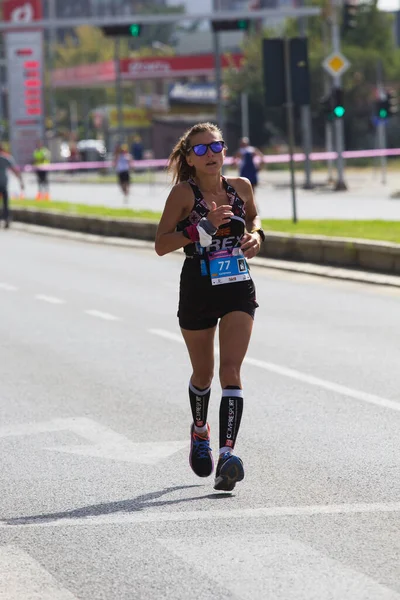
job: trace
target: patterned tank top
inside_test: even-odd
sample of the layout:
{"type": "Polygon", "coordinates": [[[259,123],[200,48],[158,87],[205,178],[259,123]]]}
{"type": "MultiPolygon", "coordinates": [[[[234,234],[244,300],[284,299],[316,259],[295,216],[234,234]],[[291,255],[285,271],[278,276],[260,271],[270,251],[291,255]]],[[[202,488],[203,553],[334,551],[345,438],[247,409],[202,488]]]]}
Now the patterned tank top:
{"type": "MultiPolygon", "coordinates": [[[[229,250],[238,244],[245,231],[245,203],[239,196],[234,188],[222,176],[222,181],[227,195],[228,203],[231,207],[233,214],[230,222],[220,226],[213,237],[212,244],[203,250],[207,252],[215,252],[221,250],[229,250]]],[[[194,204],[191,213],[184,219],[177,224],[176,231],[182,231],[187,227],[191,225],[197,225],[201,218],[206,217],[210,211],[204,199],[202,192],[196,184],[193,179],[188,180],[194,194],[194,204]]],[[[202,250],[198,243],[193,243],[184,247],[184,251],[187,256],[193,256],[202,254],[202,250]]]]}

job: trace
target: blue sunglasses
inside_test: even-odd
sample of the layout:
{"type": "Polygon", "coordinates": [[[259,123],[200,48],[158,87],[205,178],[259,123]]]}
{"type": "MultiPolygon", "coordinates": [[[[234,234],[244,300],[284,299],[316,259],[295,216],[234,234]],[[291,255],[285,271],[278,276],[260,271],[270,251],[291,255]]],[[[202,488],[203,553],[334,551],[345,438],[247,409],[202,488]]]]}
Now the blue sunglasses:
{"type": "Polygon", "coordinates": [[[222,139],[221,141],[215,141],[208,144],[198,144],[191,147],[188,151],[193,150],[196,156],[204,156],[207,152],[209,147],[213,153],[221,153],[225,147],[225,143],[222,139]]]}

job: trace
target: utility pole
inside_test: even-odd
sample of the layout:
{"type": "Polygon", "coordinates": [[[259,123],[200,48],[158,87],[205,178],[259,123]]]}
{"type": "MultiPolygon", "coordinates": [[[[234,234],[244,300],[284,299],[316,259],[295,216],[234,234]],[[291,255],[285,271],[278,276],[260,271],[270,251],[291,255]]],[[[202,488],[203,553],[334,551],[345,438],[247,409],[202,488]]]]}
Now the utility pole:
{"type": "MultiPolygon", "coordinates": [[[[310,106],[309,104],[300,106],[301,114],[302,143],[305,156],[305,181],[303,185],[303,189],[312,189],[311,174],[311,165],[310,154],[312,151],[312,123],[310,106]]],[[[300,36],[305,38],[307,35],[307,17],[299,17],[299,28],[300,36]]],[[[299,0],[298,6],[304,6],[304,0],[299,0]]]]}
{"type": "MultiPolygon", "coordinates": [[[[49,28],[48,35],[48,41],[49,85],[49,103],[53,134],[54,135],[56,128],[56,122],[57,112],[55,94],[52,79],[52,74],[54,67],[54,48],[57,37],[57,31],[54,26],[49,28]]],[[[49,19],[54,20],[56,19],[56,0],[48,0],[48,13],[49,19]]]]}
{"type": "MultiPolygon", "coordinates": [[[[219,31],[214,31],[213,34],[214,59],[215,65],[215,79],[217,102],[217,123],[219,127],[223,132],[224,129],[224,111],[222,95],[221,91],[222,83],[222,76],[221,57],[219,31]]],[[[220,6],[219,0],[213,0],[213,11],[216,12],[219,10],[220,6]]]]}
{"type": "Polygon", "coordinates": [[[117,126],[118,138],[118,142],[122,144],[123,126],[123,106],[122,93],[121,78],[120,55],[120,37],[116,36],[114,40],[114,56],[116,77],[115,84],[117,114],[118,128],[117,126]]]}
{"type": "Polygon", "coordinates": [[[241,119],[242,133],[242,137],[246,137],[249,138],[249,98],[247,92],[241,92],[241,119]]]}
{"type": "MultiPolygon", "coordinates": [[[[383,84],[383,72],[382,61],[378,59],[376,68],[377,72],[377,100],[386,100],[386,91],[383,84]]],[[[377,140],[379,149],[385,149],[387,144],[386,135],[386,119],[379,118],[377,122],[377,140]]],[[[387,160],[386,156],[380,156],[382,184],[386,184],[387,164],[387,160]]]]}
{"type": "MultiPolygon", "coordinates": [[[[344,180],[344,162],[342,152],[343,154],[344,140],[344,133],[343,120],[340,118],[335,118],[335,131],[337,158],[337,180],[335,188],[336,191],[348,190],[344,180]]],[[[330,0],[333,4],[332,8],[331,17],[332,44],[334,53],[340,53],[340,31],[338,23],[338,11],[340,4],[340,0],[330,0]]],[[[341,88],[341,76],[336,74],[333,78],[334,86],[336,88],[341,88]]]]}
{"type": "Polygon", "coordinates": [[[286,36],[283,41],[284,45],[284,59],[285,73],[286,99],[286,107],[288,131],[289,150],[290,158],[291,187],[292,195],[292,219],[294,223],[297,223],[296,199],[296,190],[295,173],[293,157],[295,140],[294,127],[294,108],[292,87],[290,57],[290,40],[286,36]]]}
{"type": "MultiPolygon", "coordinates": [[[[333,122],[325,119],[325,146],[326,152],[333,152],[333,122]]],[[[324,53],[327,56],[329,51],[328,42],[328,23],[330,20],[330,14],[326,14],[326,18],[322,20],[322,33],[324,53]]],[[[324,77],[324,96],[328,97],[331,92],[331,84],[329,75],[325,72],[324,77]]],[[[333,161],[330,157],[327,161],[328,173],[328,183],[333,183],[333,161]]]]}

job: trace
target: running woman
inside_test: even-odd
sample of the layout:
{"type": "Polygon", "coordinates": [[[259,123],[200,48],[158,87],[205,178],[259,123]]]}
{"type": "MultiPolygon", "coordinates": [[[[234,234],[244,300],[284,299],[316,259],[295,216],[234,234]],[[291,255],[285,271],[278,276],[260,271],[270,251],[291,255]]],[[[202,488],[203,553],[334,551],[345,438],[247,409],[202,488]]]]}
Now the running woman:
{"type": "Polygon", "coordinates": [[[124,195],[124,200],[126,204],[128,202],[130,183],[130,168],[132,157],[128,150],[127,145],[118,145],[115,151],[114,158],[114,167],[116,171],[118,178],[119,184],[124,195]]]}
{"type": "Polygon", "coordinates": [[[189,384],[189,398],[192,415],[190,461],[191,469],[200,477],[210,476],[214,468],[207,415],[214,369],[214,339],[218,322],[220,353],[219,377],[222,390],[219,417],[219,453],[214,486],[215,490],[232,491],[236,483],[244,478],[243,461],[233,453],[243,413],[243,393],[240,370],[250,339],[257,305],[255,287],[249,271],[247,260],[256,256],[265,237],[257,211],[250,182],[244,178],[226,178],[220,175],[227,149],[220,129],[211,123],[200,123],[188,130],[178,141],[169,158],[169,168],[173,175],[175,185],[168,196],[156,235],[155,249],[159,257],[183,247],[186,256],[181,273],[178,316],[182,334],[187,347],[193,371],[189,384]]]}

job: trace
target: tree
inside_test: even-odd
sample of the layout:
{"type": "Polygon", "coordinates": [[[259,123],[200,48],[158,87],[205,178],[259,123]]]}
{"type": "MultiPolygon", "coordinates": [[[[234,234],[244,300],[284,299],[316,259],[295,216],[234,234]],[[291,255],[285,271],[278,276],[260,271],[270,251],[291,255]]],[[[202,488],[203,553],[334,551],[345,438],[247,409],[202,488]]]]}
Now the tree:
{"type": "MultiPolygon", "coordinates": [[[[376,80],[377,62],[382,61],[386,83],[396,89],[400,76],[400,50],[395,47],[392,30],[392,16],[378,11],[375,0],[371,3],[360,6],[356,29],[345,34],[341,50],[351,63],[351,67],[343,76],[346,106],[345,125],[352,132],[346,137],[353,146],[365,146],[371,127],[370,115],[376,80]]],[[[277,127],[284,133],[286,126],[285,117],[282,109],[270,109],[264,106],[261,47],[262,37],[281,37],[282,33],[269,30],[245,39],[243,47],[244,57],[244,66],[239,74],[232,69],[225,73],[225,82],[231,91],[231,96],[228,108],[228,118],[233,125],[240,122],[240,94],[244,91],[249,92],[250,106],[250,132],[254,143],[260,145],[268,143],[269,133],[273,127],[277,127]]],[[[332,50],[330,46],[324,47],[322,31],[327,15],[328,3],[322,2],[324,17],[310,17],[307,24],[311,83],[311,108],[314,119],[314,139],[323,145],[323,122],[318,120],[319,108],[319,101],[324,92],[324,79],[326,75],[321,65],[324,59],[332,50]]],[[[283,33],[291,37],[299,35],[298,22],[292,19],[286,21],[283,33]]],[[[320,2],[312,2],[320,6],[320,2]]]]}

